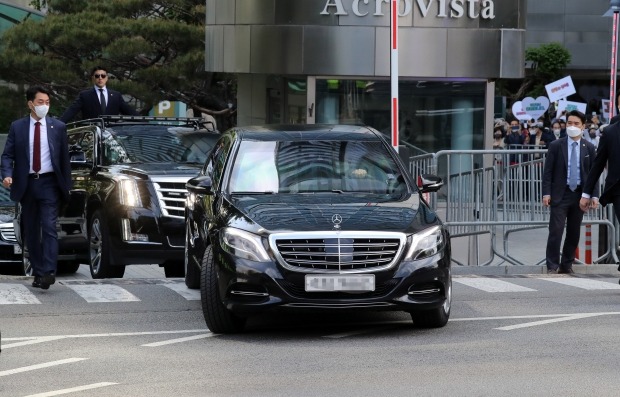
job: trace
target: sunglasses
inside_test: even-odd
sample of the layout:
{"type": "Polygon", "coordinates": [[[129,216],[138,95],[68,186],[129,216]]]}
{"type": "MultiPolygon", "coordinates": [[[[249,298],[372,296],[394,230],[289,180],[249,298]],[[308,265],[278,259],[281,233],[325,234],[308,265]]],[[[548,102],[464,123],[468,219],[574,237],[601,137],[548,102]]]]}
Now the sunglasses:
{"type": "Polygon", "coordinates": [[[102,79],[107,77],[107,75],[105,74],[94,74],[93,76],[96,78],[102,78],[102,79]]]}

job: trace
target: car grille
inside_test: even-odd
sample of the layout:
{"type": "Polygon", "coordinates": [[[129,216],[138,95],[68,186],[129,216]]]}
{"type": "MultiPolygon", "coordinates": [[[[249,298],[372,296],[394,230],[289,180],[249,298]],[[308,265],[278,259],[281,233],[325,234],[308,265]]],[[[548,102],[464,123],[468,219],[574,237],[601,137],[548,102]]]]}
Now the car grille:
{"type": "Polygon", "coordinates": [[[391,279],[386,282],[376,285],[374,291],[362,292],[309,292],[305,291],[304,286],[300,286],[286,280],[277,280],[278,284],[290,295],[297,298],[310,299],[353,299],[357,300],[362,299],[379,298],[388,294],[397,286],[401,279],[391,279]]]}
{"type": "Polygon", "coordinates": [[[8,242],[12,242],[16,243],[17,241],[16,239],[14,227],[12,223],[3,223],[5,224],[0,224],[0,233],[3,240],[8,242]]]}
{"type": "Polygon", "coordinates": [[[184,219],[184,214],[185,202],[187,191],[185,184],[189,178],[168,177],[166,178],[152,178],[153,180],[160,207],[164,216],[175,218],[184,219]]]}
{"type": "Polygon", "coordinates": [[[293,271],[311,273],[356,273],[383,270],[394,266],[405,244],[405,235],[400,233],[376,232],[332,232],[334,233],[275,234],[270,237],[270,242],[281,264],[286,268],[293,271]]]}

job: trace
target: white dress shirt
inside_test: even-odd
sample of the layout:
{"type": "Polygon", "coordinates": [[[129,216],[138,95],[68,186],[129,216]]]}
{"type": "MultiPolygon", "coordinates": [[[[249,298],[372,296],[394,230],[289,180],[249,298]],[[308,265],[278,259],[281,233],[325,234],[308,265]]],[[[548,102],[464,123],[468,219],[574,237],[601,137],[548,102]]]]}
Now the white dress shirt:
{"type": "MultiPolygon", "coordinates": [[[[44,173],[53,172],[53,167],[52,165],[47,134],[47,126],[46,119],[44,118],[38,121],[41,123],[40,128],[40,145],[41,167],[39,171],[40,174],[44,173]]],[[[30,173],[34,173],[32,165],[33,160],[34,134],[36,120],[32,116],[30,117],[29,140],[30,166],[30,173]]]]}

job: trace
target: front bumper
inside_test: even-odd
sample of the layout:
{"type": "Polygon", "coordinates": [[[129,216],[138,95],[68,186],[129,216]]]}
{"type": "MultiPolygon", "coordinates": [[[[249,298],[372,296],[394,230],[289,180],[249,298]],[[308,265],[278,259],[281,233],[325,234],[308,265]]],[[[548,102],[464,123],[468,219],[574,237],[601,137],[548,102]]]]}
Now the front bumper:
{"type": "Polygon", "coordinates": [[[366,292],[306,292],[305,287],[305,273],[287,271],[274,262],[258,263],[234,257],[214,247],[214,252],[217,264],[220,294],[227,309],[240,316],[245,316],[272,310],[312,311],[333,310],[372,310],[413,311],[434,309],[444,304],[451,277],[450,262],[443,251],[433,256],[419,261],[403,262],[390,269],[374,273],[375,277],[375,290],[366,292]]]}

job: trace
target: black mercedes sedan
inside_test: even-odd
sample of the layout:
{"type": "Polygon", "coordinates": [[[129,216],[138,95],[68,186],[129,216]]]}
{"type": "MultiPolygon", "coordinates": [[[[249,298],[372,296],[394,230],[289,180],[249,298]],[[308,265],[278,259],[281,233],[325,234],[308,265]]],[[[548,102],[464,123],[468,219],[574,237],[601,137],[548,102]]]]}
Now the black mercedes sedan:
{"type": "Polygon", "coordinates": [[[188,288],[200,288],[203,312],[208,328],[215,333],[234,333],[242,330],[248,317],[269,310],[397,310],[411,313],[414,324],[421,327],[443,327],[450,316],[451,294],[450,239],[446,229],[419,193],[437,191],[442,185],[441,179],[430,175],[422,176],[423,186],[419,189],[412,181],[398,155],[379,132],[369,127],[342,125],[273,125],[266,126],[234,128],[222,134],[198,175],[187,182],[188,193],[185,208],[185,280],[188,288]]]}

